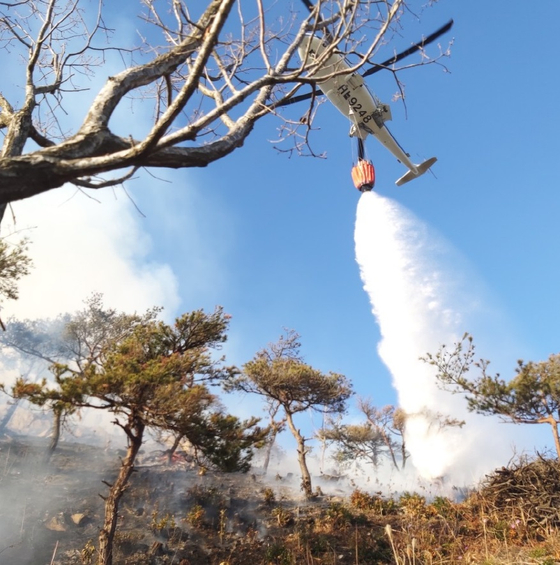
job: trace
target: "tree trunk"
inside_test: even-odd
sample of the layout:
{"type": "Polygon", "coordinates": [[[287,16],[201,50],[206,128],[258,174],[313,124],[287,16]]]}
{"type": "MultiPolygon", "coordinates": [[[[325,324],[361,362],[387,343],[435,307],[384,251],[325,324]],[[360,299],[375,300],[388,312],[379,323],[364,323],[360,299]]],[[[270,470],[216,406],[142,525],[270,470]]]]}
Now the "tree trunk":
{"type": "Polygon", "coordinates": [[[268,468],[270,462],[271,454],[272,449],[274,445],[277,433],[277,429],[273,429],[269,438],[269,440],[266,445],[265,458],[263,464],[263,471],[266,476],[268,468]]]}
{"type": "MultiPolygon", "coordinates": [[[[23,107],[20,111],[15,112],[9,107],[2,103],[5,114],[8,109],[9,119],[7,132],[4,138],[1,154],[2,159],[8,157],[21,156],[32,126],[32,113],[35,106],[35,98],[33,94],[27,94],[25,103],[23,107]]],[[[0,222],[2,221],[8,202],[3,202],[0,206],[0,222]]],[[[2,102],[7,102],[3,98],[2,102]]]]}
{"type": "Polygon", "coordinates": [[[560,439],[558,427],[558,423],[554,417],[551,417],[549,421],[550,424],[552,428],[553,438],[554,436],[554,441],[558,459],[560,459],[560,439]]]}
{"type": "Polygon", "coordinates": [[[0,423],[0,437],[4,434],[7,427],[18,405],[15,401],[9,405],[7,410],[5,414],[0,423]]]}
{"type": "Polygon", "coordinates": [[[121,499],[127,487],[128,482],[133,471],[135,459],[142,444],[143,438],[143,434],[145,427],[144,423],[134,418],[130,418],[128,424],[123,427],[128,436],[128,446],[125,458],[122,462],[117,478],[114,483],[110,488],[109,494],[105,501],[105,508],[104,525],[99,534],[98,565],[112,565],[113,561],[113,543],[117,525],[119,505],[121,499]]]}
{"type": "Polygon", "coordinates": [[[406,445],[405,440],[403,435],[401,447],[402,460],[401,469],[403,469],[404,470],[408,456],[406,449],[406,445]]]}
{"type": "MultiPolygon", "coordinates": [[[[389,452],[392,463],[394,467],[397,471],[400,470],[397,460],[393,444],[390,437],[386,434],[384,430],[380,430],[384,442],[389,452]]],[[[402,465],[404,469],[405,461],[403,457],[402,465]]],[[[403,441],[404,443],[404,438],[403,441]]]]}
{"type": "Polygon", "coordinates": [[[286,414],[288,425],[297,443],[297,450],[298,460],[301,472],[302,479],[301,484],[301,488],[307,498],[309,499],[313,497],[311,478],[308,467],[307,468],[306,455],[307,451],[305,447],[305,439],[298,429],[295,426],[292,418],[292,414],[286,412],[286,414]]]}
{"type": "Polygon", "coordinates": [[[184,435],[180,434],[175,437],[175,438],[174,442],[170,449],[167,450],[167,465],[169,466],[171,465],[173,461],[173,457],[180,443],[184,436],[184,435]]]}
{"type": "Polygon", "coordinates": [[[53,423],[51,439],[49,446],[45,455],[45,462],[49,462],[57,447],[60,438],[60,434],[62,421],[62,409],[53,408],[53,423]]]}

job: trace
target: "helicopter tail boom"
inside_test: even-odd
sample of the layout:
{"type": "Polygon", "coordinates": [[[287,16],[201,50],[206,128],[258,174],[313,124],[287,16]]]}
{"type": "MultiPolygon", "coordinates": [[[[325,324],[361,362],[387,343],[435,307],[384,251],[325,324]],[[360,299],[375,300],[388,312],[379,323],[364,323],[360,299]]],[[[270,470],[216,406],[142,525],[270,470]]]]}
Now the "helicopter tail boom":
{"type": "Polygon", "coordinates": [[[396,185],[400,186],[422,175],[429,170],[432,165],[437,161],[437,157],[433,157],[429,159],[418,165],[415,165],[415,170],[410,170],[401,177],[396,181],[396,185]]]}

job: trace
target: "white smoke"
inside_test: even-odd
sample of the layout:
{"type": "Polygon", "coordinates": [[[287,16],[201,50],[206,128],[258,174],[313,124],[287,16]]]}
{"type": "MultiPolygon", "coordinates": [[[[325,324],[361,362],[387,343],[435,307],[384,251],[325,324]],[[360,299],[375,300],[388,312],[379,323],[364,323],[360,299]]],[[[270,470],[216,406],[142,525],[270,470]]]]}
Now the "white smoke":
{"type": "Polygon", "coordinates": [[[83,300],[94,292],[102,292],[107,306],[115,306],[124,311],[140,311],[155,305],[162,306],[171,311],[175,310],[179,302],[178,281],[170,265],[149,258],[153,240],[142,224],[140,216],[122,192],[117,196],[110,189],[95,193],[95,200],[78,193],[74,187],[67,186],[14,204],[17,215],[17,223],[11,227],[9,210],[2,225],[3,233],[9,234],[12,230],[31,239],[30,252],[34,265],[30,275],[22,279],[19,285],[20,297],[19,301],[6,303],[4,317],[32,318],[49,317],[83,308],[83,300]]]}
{"type": "MultiPolygon", "coordinates": [[[[122,192],[113,192],[109,189],[95,193],[95,200],[85,197],[69,185],[12,205],[18,216],[16,226],[10,224],[10,210],[1,226],[3,234],[15,233],[7,241],[17,241],[22,235],[30,238],[29,253],[33,261],[32,272],[19,283],[19,300],[6,302],[2,307],[2,319],[8,323],[11,316],[20,319],[36,319],[74,312],[84,307],[84,300],[94,292],[103,293],[105,305],[127,312],[142,311],[153,306],[163,305],[170,314],[176,310],[180,300],[178,280],[171,266],[154,258],[151,252],[153,241],[133,206],[122,192]]],[[[74,438],[81,436],[89,441],[101,441],[121,432],[112,422],[115,416],[91,410],[82,412],[81,417],[70,426],[74,438]]],[[[33,381],[51,377],[46,364],[29,369],[27,362],[10,352],[2,351],[0,362],[2,384],[9,387],[17,377],[23,375],[33,381]]],[[[50,425],[45,426],[45,416],[25,403],[20,403],[10,425],[11,430],[33,434],[37,429],[50,430],[50,425]]],[[[6,408],[1,405],[8,398],[3,395],[0,399],[0,418],[6,408]]]]}
{"type": "Polygon", "coordinates": [[[398,404],[413,417],[408,420],[407,443],[413,466],[422,477],[431,478],[453,475],[454,480],[470,482],[497,464],[507,462],[510,446],[504,435],[504,427],[497,431],[499,425],[494,419],[467,413],[465,399],[460,395],[452,395],[439,389],[434,374],[434,368],[419,359],[429,353],[436,353],[442,344],[452,345],[468,330],[471,319],[481,312],[482,305],[473,295],[471,279],[462,282],[460,273],[465,270],[457,254],[413,215],[393,201],[372,192],[362,194],[358,207],[355,234],[356,256],[365,290],[368,294],[380,329],[379,355],[390,371],[398,396],[398,404]],[[437,416],[458,418],[467,422],[465,428],[441,427],[437,416]]]}

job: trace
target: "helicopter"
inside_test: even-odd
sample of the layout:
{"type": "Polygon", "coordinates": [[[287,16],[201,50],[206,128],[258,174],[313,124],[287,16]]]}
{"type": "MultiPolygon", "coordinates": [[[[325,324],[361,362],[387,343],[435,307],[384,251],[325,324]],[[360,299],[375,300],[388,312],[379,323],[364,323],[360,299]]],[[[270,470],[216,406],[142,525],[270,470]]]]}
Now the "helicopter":
{"type": "MultiPolygon", "coordinates": [[[[438,160],[435,156],[419,164],[415,164],[393,136],[385,124],[392,119],[390,106],[381,102],[370,92],[365,83],[364,78],[399,61],[405,57],[421,49],[451,29],[454,20],[452,20],[421,41],[414,44],[408,49],[369,69],[362,74],[350,70],[351,66],[342,53],[335,51],[323,61],[320,68],[312,74],[317,81],[317,86],[327,98],[351,123],[350,136],[357,138],[358,148],[358,161],[352,169],[352,176],[355,187],[361,192],[373,190],[375,182],[375,170],[372,162],[366,159],[364,143],[369,134],[375,137],[403,164],[408,168],[407,172],[396,181],[395,185],[400,186],[424,174],[438,160]]],[[[312,62],[321,58],[328,46],[322,39],[314,35],[309,34],[304,37],[298,48],[300,59],[305,62],[312,62]]],[[[316,94],[312,92],[297,96],[286,102],[290,104],[310,98],[316,94]]],[[[315,9],[309,0],[302,0],[310,11],[315,9]]],[[[328,42],[329,36],[328,31],[325,35],[328,42]]]]}

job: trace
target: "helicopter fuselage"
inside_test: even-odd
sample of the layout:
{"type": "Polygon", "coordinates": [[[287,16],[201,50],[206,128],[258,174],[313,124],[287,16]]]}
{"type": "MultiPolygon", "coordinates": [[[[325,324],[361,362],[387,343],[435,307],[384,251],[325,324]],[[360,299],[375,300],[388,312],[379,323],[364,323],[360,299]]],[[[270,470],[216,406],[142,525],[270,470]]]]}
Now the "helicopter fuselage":
{"type": "Polygon", "coordinates": [[[318,67],[311,70],[308,76],[317,79],[317,85],[335,107],[351,121],[350,135],[365,140],[369,134],[377,139],[404,165],[408,168],[409,172],[396,181],[398,185],[403,184],[424,173],[437,159],[433,158],[419,165],[414,164],[386,127],[385,122],[391,119],[391,112],[389,106],[378,101],[369,91],[362,76],[357,72],[352,72],[349,64],[340,52],[334,50],[330,55],[326,53],[327,48],[319,37],[306,35],[299,48],[300,58],[307,63],[316,62],[318,67]]]}

